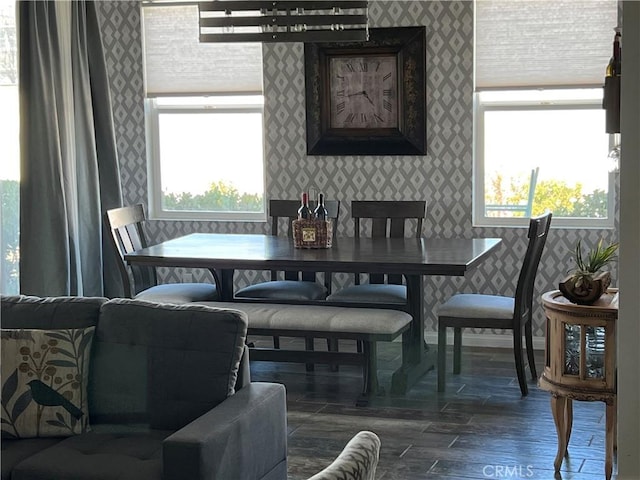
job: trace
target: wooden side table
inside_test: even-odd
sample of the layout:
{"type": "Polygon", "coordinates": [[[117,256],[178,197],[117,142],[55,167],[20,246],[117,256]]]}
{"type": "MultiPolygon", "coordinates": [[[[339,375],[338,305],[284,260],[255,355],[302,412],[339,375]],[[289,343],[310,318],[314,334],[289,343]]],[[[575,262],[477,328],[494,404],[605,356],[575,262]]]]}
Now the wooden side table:
{"type": "Polygon", "coordinates": [[[555,472],[559,471],[563,460],[566,455],[572,427],[573,417],[572,401],[603,401],[606,405],[605,474],[607,480],[611,479],[613,464],[613,454],[616,444],[616,322],[618,315],[618,289],[609,289],[595,304],[587,306],[574,304],[565,298],[559,290],[547,292],[542,297],[542,304],[547,318],[544,372],[539,380],[539,387],[552,393],[551,406],[558,437],[558,451],[554,462],[555,472]]]}

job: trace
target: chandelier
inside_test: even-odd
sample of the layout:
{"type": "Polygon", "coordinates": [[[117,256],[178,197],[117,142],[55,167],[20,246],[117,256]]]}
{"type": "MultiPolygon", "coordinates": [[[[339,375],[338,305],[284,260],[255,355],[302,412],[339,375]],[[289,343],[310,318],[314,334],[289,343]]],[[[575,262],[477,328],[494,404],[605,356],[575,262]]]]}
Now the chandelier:
{"type": "Polygon", "coordinates": [[[212,0],[198,3],[199,15],[200,42],[329,42],[362,41],[368,40],[368,1],[354,0],[212,0]]]}

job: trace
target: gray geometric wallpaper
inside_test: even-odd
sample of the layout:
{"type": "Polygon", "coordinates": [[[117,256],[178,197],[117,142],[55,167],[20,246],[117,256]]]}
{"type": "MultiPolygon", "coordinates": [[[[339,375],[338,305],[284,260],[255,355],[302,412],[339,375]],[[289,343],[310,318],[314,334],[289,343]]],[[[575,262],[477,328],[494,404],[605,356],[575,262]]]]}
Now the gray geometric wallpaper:
{"type": "MultiPolygon", "coordinates": [[[[427,199],[428,210],[424,228],[425,235],[434,237],[483,236],[502,237],[503,243],[498,253],[465,278],[431,276],[425,279],[426,331],[436,331],[434,308],[458,291],[512,295],[526,244],[526,228],[473,228],[471,215],[472,189],[473,3],[469,1],[374,0],[368,10],[372,27],[427,26],[427,127],[428,155],[421,156],[306,156],[306,142],[303,45],[290,43],[264,44],[266,194],[268,198],[297,198],[301,190],[312,188],[325,192],[326,198],[342,200],[339,234],[353,234],[349,205],[352,199],[402,200],[427,199]]],[[[118,151],[120,158],[124,203],[147,203],[147,177],[145,155],[142,60],[139,4],[135,1],[99,2],[114,105],[118,151]]],[[[607,243],[617,238],[617,230],[556,229],[552,227],[536,281],[537,294],[555,288],[570,266],[567,255],[579,237],[592,246],[602,237],[607,243]]],[[[197,231],[210,232],[268,233],[267,223],[150,221],[149,238],[154,242],[197,231]]],[[[238,287],[267,277],[263,272],[238,272],[236,280],[238,287]]],[[[534,318],[534,335],[544,337],[544,315],[538,306],[534,318]]],[[[183,269],[165,269],[160,272],[164,281],[181,281],[183,269]]],[[[351,281],[347,275],[336,275],[335,289],[351,281]]],[[[193,271],[195,279],[205,279],[207,272],[193,271]]]]}

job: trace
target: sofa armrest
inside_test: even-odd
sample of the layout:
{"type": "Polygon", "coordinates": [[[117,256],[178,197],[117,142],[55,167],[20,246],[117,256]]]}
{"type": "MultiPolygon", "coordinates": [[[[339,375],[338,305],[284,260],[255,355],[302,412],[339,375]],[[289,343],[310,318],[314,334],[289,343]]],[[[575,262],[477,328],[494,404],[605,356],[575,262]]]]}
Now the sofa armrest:
{"type": "Polygon", "coordinates": [[[163,480],[259,479],[264,478],[286,480],[287,431],[285,387],[280,384],[254,382],[243,388],[211,410],[165,439],[163,446],[163,480]]]}
{"type": "Polygon", "coordinates": [[[249,352],[249,347],[245,344],[238,371],[238,375],[235,386],[235,390],[238,391],[251,383],[250,369],[249,352]]]}

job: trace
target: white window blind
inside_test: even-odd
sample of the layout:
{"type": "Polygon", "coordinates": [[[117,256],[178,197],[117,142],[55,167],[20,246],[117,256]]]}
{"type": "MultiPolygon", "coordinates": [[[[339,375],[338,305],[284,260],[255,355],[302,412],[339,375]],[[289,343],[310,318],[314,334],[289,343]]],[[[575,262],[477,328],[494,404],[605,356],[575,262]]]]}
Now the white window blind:
{"type": "Polygon", "coordinates": [[[484,90],[497,88],[532,87],[599,86],[603,84],[606,66],[612,54],[614,30],[618,23],[618,9],[617,0],[475,0],[475,76],[476,90],[484,90]]]}
{"type": "Polygon", "coordinates": [[[169,6],[142,6],[143,18],[146,96],[204,95],[220,93],[262,93],[262,52],[261,43],[199,43],[198,10],[196,5],[173,5],[169,6]]]}

